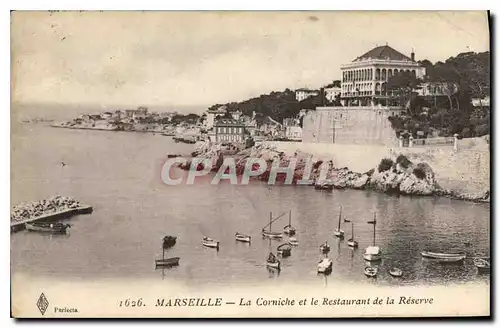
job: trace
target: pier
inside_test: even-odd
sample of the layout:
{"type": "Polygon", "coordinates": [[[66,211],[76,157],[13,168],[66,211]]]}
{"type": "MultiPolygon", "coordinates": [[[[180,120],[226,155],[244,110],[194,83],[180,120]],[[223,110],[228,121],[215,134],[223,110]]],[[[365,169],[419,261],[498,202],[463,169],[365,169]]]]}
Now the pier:
{"type": "Polygon", "coordinates": [[[11,232],[17,232],[25,229],[25,224],[35,222],[49,222],[63,219],[71,217],[80,214],[90,214],[93,210],[92,206],[86,205],[82,205],[75,208],[68,208],[50,213],[45,214],[31,218],[19,221],[11,221],[11,232]]]}

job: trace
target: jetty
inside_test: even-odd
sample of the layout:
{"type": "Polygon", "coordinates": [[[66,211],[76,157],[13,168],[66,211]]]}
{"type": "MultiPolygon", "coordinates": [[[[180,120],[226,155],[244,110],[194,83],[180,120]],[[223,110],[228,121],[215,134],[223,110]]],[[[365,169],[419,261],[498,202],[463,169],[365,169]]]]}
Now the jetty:
{"type": "Polygon", "coordinates": [[[51,213],[47,213],[42,215],[18,221],[11,221],[11,232],[17,232],[25,229],[25,223],[42,222],[50,222],[68,218],[80,214],[90,214],[93,210],[92,206],[88,205],[80,205],[79,207],[73,208],[67,208],[57,211],[51,213]]]}

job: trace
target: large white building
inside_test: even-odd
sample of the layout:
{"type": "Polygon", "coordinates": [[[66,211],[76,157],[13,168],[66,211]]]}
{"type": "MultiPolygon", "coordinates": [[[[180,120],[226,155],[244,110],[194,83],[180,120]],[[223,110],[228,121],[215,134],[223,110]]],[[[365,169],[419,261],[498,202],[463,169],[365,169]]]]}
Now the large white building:
{"type": "Polygon", "coordinates": [[[342,79],[341,86],[341,98],[344,106],[376,106],[374,105],[390,106],[391,95],[387,91],[387,83],[390,77],[404,71],[411,73],[418,78],[422,78],[425,74],[425,68],[415,61],[415,55],[412,51],[410,58],[387,45],[376,47],[347,64],[341,66],[342,79]]]}

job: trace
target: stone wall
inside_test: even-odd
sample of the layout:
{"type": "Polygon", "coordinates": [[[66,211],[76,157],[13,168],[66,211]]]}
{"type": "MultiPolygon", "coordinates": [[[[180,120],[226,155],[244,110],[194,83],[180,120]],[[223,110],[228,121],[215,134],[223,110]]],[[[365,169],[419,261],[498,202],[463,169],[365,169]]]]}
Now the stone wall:
{"type": "Polygon", "coordinates": [[[398,142],[395,133],[390,124],[388,117],[399,113],[399,109],[384,109],[376,107],[318,107],[315,111],[311,111],[304,117],[303,126],[304,130],[303,137],[303,142],[318,143],[323,143],[372,145],[397,146],[398,142]]]}
{"type": "MultiPolygon", "coordinates": [[[[465,192],[483,192],[490,189],[490,154],[488,150],[483,148],[465,148],[455,152],[452,147],[407,148],[389,147],[374,145],[352,145],[342,144],[279,142],[265,142],[288,154],[292,154],[297,151],[309,153],[318,158],[332,160],[335,167],[347,167],[353,171],[362,173],[378,166],[382,158],[387,157],[393,158],[402,153],[415,162],[427,162],[435,172],[437,181],[442,188],[465,192]]],[[[470,142],[464,139],[460,141],[464,145],[470,142]]]]}

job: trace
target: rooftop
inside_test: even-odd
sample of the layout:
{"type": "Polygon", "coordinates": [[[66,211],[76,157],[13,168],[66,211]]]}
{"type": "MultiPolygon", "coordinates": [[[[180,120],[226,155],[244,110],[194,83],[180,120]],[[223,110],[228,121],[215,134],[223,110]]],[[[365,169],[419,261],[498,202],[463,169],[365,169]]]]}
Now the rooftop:
{"type": "Polygon", "coordinates": [[[244,126],[244,123],[239,120],[232,119],[226,118],[222,118],[218,120],[217,121],[215,125],[218,126],[244,126]]]}
{"type": "Polygon", "coordinates": [[[410,58],[389,46],[385,45],[386,46],[380,46],[376,47],[357,58],[352,61],[354,62],[372,59],[389,60],[408,61],[412,61],[410,58]]]}

